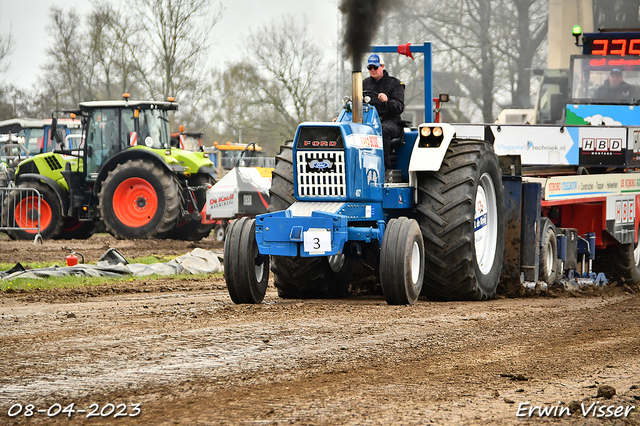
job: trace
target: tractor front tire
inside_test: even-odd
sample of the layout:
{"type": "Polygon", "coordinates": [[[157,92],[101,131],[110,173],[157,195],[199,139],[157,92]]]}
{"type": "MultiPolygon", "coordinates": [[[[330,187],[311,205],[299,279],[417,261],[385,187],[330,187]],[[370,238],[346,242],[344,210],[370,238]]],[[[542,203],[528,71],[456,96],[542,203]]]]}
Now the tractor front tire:
{"type": "Polygon", "coordinates": [[[9,192],[8,199],[4,200],[9,217],[9,224],[22,229],[16,229],[6,230],[9,237],[13,239],[20,240],[32,239],[37,235],[37,230],[27,230],[27,228],[37,228],[40,224],[40,234],[44,240],[56,237],[61,232],[64,222],[60,200],[52,188],[39,182],[22,182],[17,187],[18,189],[33,188],[37,190],[41,195],[40,202],[40,208],[38,211],[38,198],[31,192],[18,190],[9,192]]]}
{"type": "Polygon", "coordinates": [[[439,300],[490,300],[495,294],[500,276],[504,252],[505,217],[504,210],[504,192],[498,159],[489,142],[476,140],[452,140],[439,171],[418,173],[418,221],[424,238],[426,259],[423,292],[431,298],[439,300]]]}
{"type": "Polygon", "coordinates": [[[230,224],[224,248],[224,276],[231,299],[235,304],[256,304],[261,303],[265,296],[269,277],[269,255],[260,255],[255,238],[255,219],[244,217],[230,224]]]}
{"type": "Polygon", "coordinates": [[[99,196],[99,208],[102,220],[107,231],[117,239],[156,239],[165,238],[176,224],[180,211],[180,205],[179,186],[173,174],[161,166],[149,161],[141,160],[130,160],[118,165],[114,170],[109,172],[103,183],[99,196]]]}
{"type": "Polygon", "coordinates": [[[423,285],[424,265],[424,244],[420,228],[415,220],[404,217],[390,220],[385,230],[381,247],[380,258],[380,280],[384,296],[389,305],[404,305],[413,304],[417,301],[423,285]]]}

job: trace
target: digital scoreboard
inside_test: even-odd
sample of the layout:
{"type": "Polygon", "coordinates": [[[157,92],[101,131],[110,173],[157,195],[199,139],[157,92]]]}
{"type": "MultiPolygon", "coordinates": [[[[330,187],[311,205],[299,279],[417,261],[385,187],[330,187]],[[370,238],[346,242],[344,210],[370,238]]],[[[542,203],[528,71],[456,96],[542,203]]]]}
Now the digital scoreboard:
{"type": "Polygon", "coordinates": [[[618,56],[622,57],[629,56],[640,56],[640,35],[637,31],[633,33],[591,33],[583,35],[583,54],[594,56],[618,56]]]}

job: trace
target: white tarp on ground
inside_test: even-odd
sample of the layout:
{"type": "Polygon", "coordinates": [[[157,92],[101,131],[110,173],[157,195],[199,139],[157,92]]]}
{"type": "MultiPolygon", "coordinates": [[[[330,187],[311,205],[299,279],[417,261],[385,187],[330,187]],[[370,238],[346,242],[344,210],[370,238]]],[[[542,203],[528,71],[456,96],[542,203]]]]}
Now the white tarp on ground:
{"type": "Polygon", "coordinates": [[[96,265],[80,264],[73,266],[58,267],[58,266],[15,272],[0,278],[5,280],[19,278],[41,278],[71,276],[106,277],[119,277],[125,275],[142,276],[154,274],[165,275],[188,274],[201,274],[222,272],[223,268],[215,253],[197,247],[191,252],[165,263],[145,264],[126,264],[120,263],[116,265],[110,264],[106,261],[99,261],[96,265]]]}

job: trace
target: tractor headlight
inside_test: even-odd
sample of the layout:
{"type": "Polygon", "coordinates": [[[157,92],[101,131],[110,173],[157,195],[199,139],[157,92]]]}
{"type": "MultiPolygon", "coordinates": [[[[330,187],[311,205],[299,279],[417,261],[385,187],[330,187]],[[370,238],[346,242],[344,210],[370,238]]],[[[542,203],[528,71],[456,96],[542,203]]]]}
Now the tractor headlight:
{"type": "Polygon", "coordinates": [[[426,126],[420,128],[419,147],[424,148],[435,148],[440,146],[443,140],[443,131],[442,127],[430,127],[426,126]]]}

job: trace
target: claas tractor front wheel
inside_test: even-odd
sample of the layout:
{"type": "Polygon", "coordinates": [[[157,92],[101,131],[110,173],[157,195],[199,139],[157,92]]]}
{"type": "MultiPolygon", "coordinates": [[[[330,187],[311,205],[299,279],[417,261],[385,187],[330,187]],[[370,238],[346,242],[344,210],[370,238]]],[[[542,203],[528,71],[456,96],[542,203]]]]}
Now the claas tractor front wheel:
{"type": "Polygon", "coordinates": [[[147,160],[130,160],[118,165],[115,169],[109,172],[102,185],[99,195],[99,208],[102,220],[107,231],[118,239],[154,239],[165,238],[176,224],[180,213],[180,205],[179,186],[173,174],[162,166],[147,160]]]}

